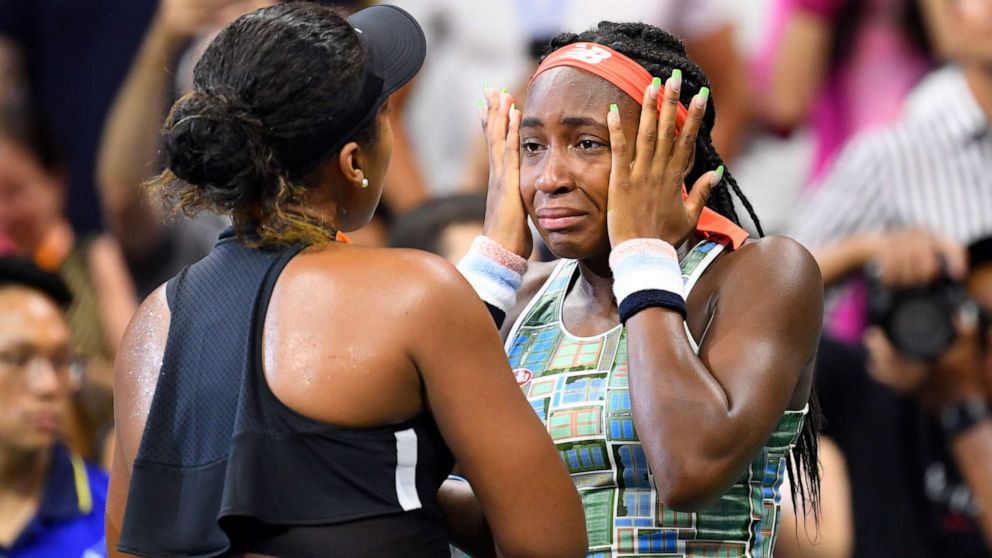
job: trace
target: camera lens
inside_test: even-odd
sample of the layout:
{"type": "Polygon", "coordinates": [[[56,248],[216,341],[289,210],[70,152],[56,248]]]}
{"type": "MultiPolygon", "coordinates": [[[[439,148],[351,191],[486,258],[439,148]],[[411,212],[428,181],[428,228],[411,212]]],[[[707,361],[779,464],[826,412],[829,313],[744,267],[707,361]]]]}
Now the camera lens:
{"type": "Polygon", "coordinates": [[[890,337],[897,349],[906,355],[924,359],[936,359],[949,347],[955,336],[951,313],[945,300],[931,296],[912,296],[904,299],[893,310],[888,322],[890,337]]]}

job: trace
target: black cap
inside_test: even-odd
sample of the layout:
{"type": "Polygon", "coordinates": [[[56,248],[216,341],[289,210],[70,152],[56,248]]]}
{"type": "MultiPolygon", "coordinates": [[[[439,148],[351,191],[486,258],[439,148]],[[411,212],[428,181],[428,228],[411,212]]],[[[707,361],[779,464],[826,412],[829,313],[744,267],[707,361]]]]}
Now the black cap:
{"type": "Polygon", "coordinates": [[[426,55],[426,39],[420,26],[410,14],[400,8],[390,5],[378,4],[359,11],[350,16],[347,21],[359,32],[369,53],[370,71],[384,81],[381,96],[383,100],[412,79],[422,66],[426,55]]]}
{"type": "Polygon", "coordinates": [[[347,20],[356,31],[367,53],[363,87],[355,105],[351,111],[329,123],[327,127],[317,132],[314,137],[308,137],[284,146],[281,150],[281,158],[294,178],[302,177],[311,171],[327,156],[340,148],[357,132],[367,125],[390,95],[412,79],[422,66],[426,55],[426,39],[420,26],[409,13],[395,6],[381,4],[366,8],[351,15],[347,20]]]}

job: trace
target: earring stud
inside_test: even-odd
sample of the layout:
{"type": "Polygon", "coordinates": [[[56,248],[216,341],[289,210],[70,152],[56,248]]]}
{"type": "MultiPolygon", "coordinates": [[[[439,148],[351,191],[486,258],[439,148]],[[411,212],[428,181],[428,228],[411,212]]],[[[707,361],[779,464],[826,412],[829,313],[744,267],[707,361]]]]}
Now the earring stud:
{"type": "Polygon", "coordinates": [[[363,178],[361,184],[361,188],[367,188],[369,185],[369,181],[367,178],[363,178]]]}

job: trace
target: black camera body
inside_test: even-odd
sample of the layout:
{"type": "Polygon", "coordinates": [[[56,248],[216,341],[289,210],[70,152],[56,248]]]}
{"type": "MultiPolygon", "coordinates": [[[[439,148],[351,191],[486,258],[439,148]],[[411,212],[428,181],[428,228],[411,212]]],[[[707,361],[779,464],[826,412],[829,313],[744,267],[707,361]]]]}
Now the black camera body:
{"type": "Polygon", "coordinates": [[[965,287],[945,275],[929,285],[903,289],[891,289],[882,284],[876,273],[869,272],[868,305],[868,316],[871,324],[881,327],[894,347],[904,355],[924,361],[934,361],[950,348],[957,336],[955,319],[970,300],[965,287]]]}

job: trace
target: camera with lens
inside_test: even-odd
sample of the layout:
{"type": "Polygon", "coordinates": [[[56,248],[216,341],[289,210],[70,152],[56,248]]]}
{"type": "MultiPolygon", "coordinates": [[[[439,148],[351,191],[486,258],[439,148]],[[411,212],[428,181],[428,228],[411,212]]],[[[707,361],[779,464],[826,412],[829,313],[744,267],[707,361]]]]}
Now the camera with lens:
{"type": "Polygon", "coordinates": [[[871,324],[881,327],[892,344],[899,352],[909,357],[929,361],[936,360],[950,348],[958,335],[954,320],[961,312],[974,307],[963,285],[944,274],[937,280],[925,286],[897,289],[887,287],[881,281],[876,270],[869,269],[868,314],[871,324]]]}

